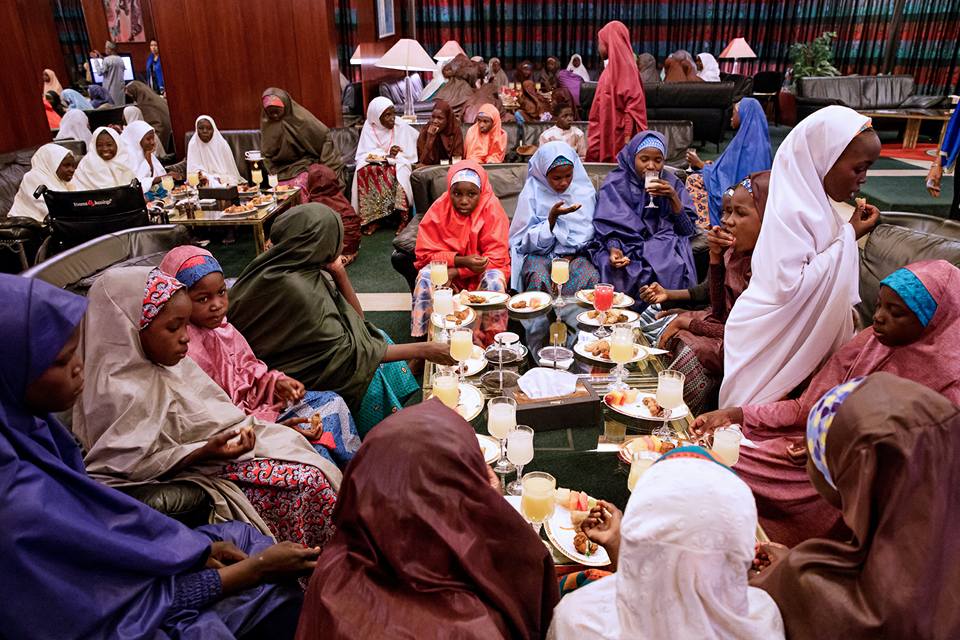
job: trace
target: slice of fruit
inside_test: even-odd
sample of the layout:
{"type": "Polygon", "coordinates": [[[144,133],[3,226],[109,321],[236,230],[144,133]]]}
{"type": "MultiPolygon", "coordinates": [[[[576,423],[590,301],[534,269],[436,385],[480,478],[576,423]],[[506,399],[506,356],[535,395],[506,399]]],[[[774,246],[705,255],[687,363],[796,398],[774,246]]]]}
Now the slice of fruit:
{"type": "Polygon", "coordinates": [[[583,492],[579,492],[578,499],[578,510],[583,511],[589,511],[588,495],[583,492]]]}
{"type": "Polygon", "coordinates": [[[569,504],[571,490],[567,488],[558,488],[556,492],[555,499],[556,504],[565,507],[569,504]]]}

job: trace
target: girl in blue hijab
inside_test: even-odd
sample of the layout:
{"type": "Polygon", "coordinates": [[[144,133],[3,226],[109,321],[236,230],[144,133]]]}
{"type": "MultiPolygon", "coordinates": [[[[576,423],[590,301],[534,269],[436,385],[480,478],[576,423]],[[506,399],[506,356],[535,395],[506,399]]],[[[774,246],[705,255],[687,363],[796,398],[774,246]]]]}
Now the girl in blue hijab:
{"type": "Polygon", "coordinates": [[[289,543],[275,544],[248,524],[233,522],[190,529],[129,496],[92,480],[85,472],[81,453],[70,433],[51,414],[69,409],[83,389],[83,369],[78,350],[80,337],[78,329],[87,305],[85,299],[37,280],[0,274],[0,333],[5,337],[0,343],[0,523],[0,598],[9,605],[0,609],[0,628],[5,638],[139,638],[196,637],[224,639],[255,632],[292,638],[303,597],[295,582],[267,584],[311,569],[320,551],[289,543]]]}
{"type": "Polygon", "coordinates": [[[519,196],[515,214],[510,226],[509,238],[511,261],[511,287],[518,291],[538,290],[555,294],[555,286],[551,281],[551,262],[554,257],[570,258],[570,279],[563,287],[563,295],[571,295],[584,288],[592,288],[598,281],[599,274],[590,261],[586,248],[593,236],[593,219],[596,202],[596,191],[576,151],[567,142],[556,141],[543,144],[529,161],[526,182],[519,196]]]}

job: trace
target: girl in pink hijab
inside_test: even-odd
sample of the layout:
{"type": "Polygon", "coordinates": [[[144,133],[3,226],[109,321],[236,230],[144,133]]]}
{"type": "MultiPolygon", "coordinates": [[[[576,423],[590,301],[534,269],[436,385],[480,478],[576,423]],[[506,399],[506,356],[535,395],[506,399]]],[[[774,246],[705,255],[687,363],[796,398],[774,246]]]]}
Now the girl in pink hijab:
{"type": "Polygon", "coordinates": [[[194,307],[188,328],[189,343],[187,355],[229,395],[235,405],[248,414],[268,422],[276,422],[300,430],[319,453],[344,469],[361,444],[354,421],[344,400],[332,391],[307,391],[302,383],[277,370],[272,370],[255,355],[245,338],[226,318],[229,302],[222,267],[208,250],[189,245],[183,245],[168,251],[160,265],[161,271],[176,278],[186,287],[194,307]]]}

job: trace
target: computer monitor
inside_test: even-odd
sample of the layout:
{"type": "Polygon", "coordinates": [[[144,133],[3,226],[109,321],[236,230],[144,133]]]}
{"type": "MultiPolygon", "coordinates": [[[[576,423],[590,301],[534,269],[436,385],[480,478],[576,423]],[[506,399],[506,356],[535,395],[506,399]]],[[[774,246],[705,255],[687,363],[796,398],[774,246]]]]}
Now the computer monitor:
{"type": "MultiPolygon", "coordinates": [[[[103,83],[102,67],[103,59],[101,56],[100,58],[89,58],[89,64],[92,78],[95,83],[103,83]]],[[[125,82],[129,82],[135,79],[131,54],[117,54],[122,58],[124,65],[124,73],[123,78],[125,82]]]]}

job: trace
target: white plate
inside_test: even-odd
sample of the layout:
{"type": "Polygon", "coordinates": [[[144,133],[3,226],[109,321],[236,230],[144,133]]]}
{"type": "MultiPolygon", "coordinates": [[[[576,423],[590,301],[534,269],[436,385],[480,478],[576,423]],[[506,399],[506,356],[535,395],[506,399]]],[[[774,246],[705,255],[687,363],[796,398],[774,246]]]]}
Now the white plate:
{"type": "Polygon", "coordinates": [[[253,206],[260,207],[267,207],[275,204],[276,200],[274,197],[271,197],[269,201],[260,203],[259,204],[253,203],[253,199],[251,198],[250,202],[253,206]]]}
{"type": "MultiPolygon", "coordinates": [[[[585,349],[588,342],[578,342],[574,347],[574,352],[579,355],[589,360],[600,363],[614,365],[616,364],[612,360],[595,356],[585,349]]],[[[635,345],[635,351],[637,354],[634,359],[629,362],[631,363],[639,362],[647,358],[649,354],[647,349],[640,345],[635,345]]]]}
{"type": "Polygon", "coordinates": [[[476,434],[485,462],[488,465],[495,463],[499,457],[500,453],[500,445],[498,441],[489,435],[476,434]]]}
{"type": "Polygon", "coordinates": [[[301,188],[297,186],[285,185],[280,185],[272,190],[275,194],[284,195],[294,193],[301,188]]]}
{"type": "Polygon", "coordinates": [[[484,355],[484,351],[480,347],[475,345],[473,350],[472,357],[464,362],[464,374],[467,378],[478,374],[487,366],[488,362],[484,355]]]}
{"type": "Polygon", "coordinates": [[[230,212],[222,211],[221,214],[224,218],[225,217],[247,216],[256,214],[258,210],[256,207],[252,207],[249,211],[237,212],[230,212]]]}
{"type": "MultiPolygon", "coordinates": [[[[613,306],[615,308],[627,308],[633,306],[635,300],[628,295],[622,292],[615,292],[613,306]]],[[[583,304],[592,307],[594,302],[588,298],[588,294],[592,293],[594,289],[582,289],[576,293],[577,300],[583,304]]]]}
{"type": "MultiPolygon", "coordinates": [[[[465,319],[458,323],[442,318],[438,313],[432,313],[431,316],[432,323],[438,328],[453,329],[460,327],[469,327],[476,319],[476,313],[473,309],[466,307],[468,313],[465,319]]],[[[459,311],[465,308],[455,301],[455,310],[459,311]]]]}
{"type": "Polygon", "coordinates": [[[487,291],[479,290],[477,291],[463,291],[458,294],[459,301],[464,305],[476,308],[480,308],[498,305],[506,303],[511,298],[508,294],[503,292],[487,291]],[[479,303],[469,302],[467,298],[468,293],[485,298],[485,302],[479,303]]]}
{"type": "MultiPolygon", "coordinates": [[[[653,417],[648,409],[642,402],[643,398],[650,397],[655,399],[655,393],[641,392],[634,403],[627,404],[620,406],[608,404],[606,394],[603,399],[604,404],[614,411],[634,418],[662,422],[663,417],[653,417]]],[[[689,410],[686,405],[682,405],[671,410],[669,415],[668,420],[672,420],[682,418],[689,414],[689,410]]]]}
{"type": "Polygon", "coordinates": [[[460,398],[456,411],[468,422],[479,416],[483,409],[484,401],[481,392],[473,385],[466,383],[459,384],[460,398]]]}
{"type": "MultiPolygon", "coordinates": [[[[600,323],[597,319],[588,317],[591,311],[585,311],[577,316],[577,322],[586,326],[600,327],[600,323]]],[[[624,322],[631,323],[636,321],[640,318],[639,314],[628,309],[617,309],[618,312],[627,318],[624,322]]],[[[610,327],[613,323],[606,323],[605,326],[610,327]]]]}
{"type": "Polygon", "coordinates": [[[512,312],[520,314],[529,314],[541,312],[550,308],[552,299],[549,293],[538,291],[532,291],[519,294],[511,298],[507,304],[507,308],[512,312]],[[520,301],[526,301],[529,306],[531,300],[538,300],[541,304],[537,308],[533,309],[526,307],[519,309],[515,309],[513,305],[520,301]]]}
{"type": "Polygon", "coordinates": [[[573,543],[576,532],[570,519],[570,511],[564,507],[557,505],[551,518],[544,523],[545,530],[550,541],[563,555],[572,560],[586,566],[602,567],[610,564],[609,556],[603,547],[599,545],[596,552],[590,556],[578,553],[573,543]]]}

